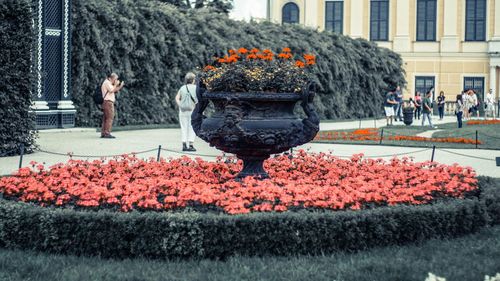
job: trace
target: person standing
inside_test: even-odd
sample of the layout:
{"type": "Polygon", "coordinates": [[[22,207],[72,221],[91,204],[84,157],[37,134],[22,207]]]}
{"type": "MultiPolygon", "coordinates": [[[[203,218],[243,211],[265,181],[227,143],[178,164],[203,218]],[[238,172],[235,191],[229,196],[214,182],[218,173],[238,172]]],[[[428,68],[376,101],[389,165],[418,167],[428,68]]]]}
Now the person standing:
{"type": "Polygon", "coordinates": [[[463,95],[459,94],[456,98],[455,109],[455,113],[457,117],[458,128],[462,128],[462,120],[464,108],[463,97],[463,95]]]}
{"type": "Polygon", "coordinates": [[[124,81],[120,82],[117,73],[111,73],[103,82],[101,86],[101,90],[102,94],[104,100],[102,105],[103,115],[101,134],[101,138],[115,139],[115,136],[111,135],[112,126],[114,117],[114,104],[118,93],[124,86],[124,81]]]}
{"type": "Polygon", "coordinates": [[[477,92],[473,90],[469,90],[471,91],[471,105],[472,110],[471,115],[476,115],[476,117],[478,120],[480,116],[479,107],[480,103],[478,97],[476,93],[477,92]]]}
{"type": "Polygon", "coordinates": [[[403,101],[403,95],[400,86],[397,86],[395,93],[394,92],[395,97],[395,101],[398,102],[394,105],[395,111],[395,120],[398,121],[403,121],[402,113],[403,101]]]}
{"type": "Polygon", "coordinates": [[[431,128],[435,128],[432,123],[431,117],[432,111],[432,102],[431,97],[432,95],[432,91],[428,91],[423,101],[422,106],[422,126],[426,125],[425,124],[425,120],[428,119],[429,124],[431,128]]]}
{"type": "Polygon", "coordinates": [[[394,111],[394,107],[397,103],[395,100],[395,94],[392,90],[388,92],[385,99],[384,105],[385,115],[386,113],[387,126],[392,126],[393,124],[393,119],[395,114],[394,111]]]}
{"type": "Polygon", "coordinates": [[[437,99],[438,104],[439,120],[443,120],[444,116],[445,97],[445,96],[443,91],[441,91],[437,99]]]}
{"type": "Polygon", "coordinates": [[[415,101],[414,99],[415,107],[415,119],[421,120],[420,119],[422,107],[422,99],[420,94],[421,93],[417,91],[415,94],[415,101]]]}
{"type": "Polygon", "coordinates": [[[485,118],[486,120],[491,113],[492,119],[496,119],[495,116],[495,108],[494,110],[495,104],[495,98],[494,98],[492,89],[490,89],[486,96],[485,103],[485,118]]]}
{"type": "Polygon", "coordinates": [[[185,84],[179,90],[175,98],[177,104],[179,108],[179,122],[180,122],[183,151],[197,151],[194,147],[195,133],[191,124],[191,117],[196,104],[198,103],[196,92],[197,88],[195,84],[195,79],[196,77],[194,73],[190,72],[185,75],[185,84]]]}

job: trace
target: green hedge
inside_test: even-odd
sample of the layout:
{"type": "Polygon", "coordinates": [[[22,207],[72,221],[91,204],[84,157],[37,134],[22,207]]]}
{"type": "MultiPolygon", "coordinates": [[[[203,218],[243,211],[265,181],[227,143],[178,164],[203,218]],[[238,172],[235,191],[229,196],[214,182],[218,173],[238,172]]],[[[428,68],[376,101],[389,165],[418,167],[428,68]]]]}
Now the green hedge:
{"type": "Polygon", "coordinates": [[[321,32],[295,25],[280,25],[268,23],[257,24],[230,20],[225,14],[211,12],[206,9],[183,9],[153,0],[115,0],[111,1],[91,0],[73,0],[72,65],[73,99],[77,108],[77,126],[99,126],[101,113],[94,105],[91,97],[96,85],[102,82],[107,72],[116,71],[126,83],[126,87],[118,97],[116,125],[129,125],[177,123],[177,113],[174,98],[186,72],[204,66],[215,55],[220,55],[230,48],[244,47],[248,48],[257,47],[279,50],[283,47],[291,47],[294,52],[301,53],[312,52],[318,56],[317,65],[314,71],[315,82],[319,85],[319,94],[315,101],[320,117],[331,119],[380,115],[386,88],[405,84],[401,57],[394,52],[362,39],[355,39],[327,32],[321,32]]]}
{"type": "Polygon", "coordinates": [[[480,197],[482,201],[486,204],[487,210],[491,219],[493,224],[500,224],[500,178],[492,178],[480,177],[480,186],[488,186],[491,188],[483,188],[480,197]]]}
{"type": "Polygon", "coordinates": [[[190,257],[201,258],[222,258],[233,255],[284,255],[329,253],[341,250],[354,251],[380,246],[395,245],[421,241],[432,238],[450,238],[474,232],[491,223],[500,223],[500,210],[498,202],[500,195],[499,181],[483,178],[480,198],[455,199],[429,205],[388,207],[361,211],[264,213],[234,216],[192,212],[170,213],[165,212],[129,213],[116,213],[108,211],[76,211],[69,209],[47,208],[0,199],[0,247],[47,251],[57,253],[123,258],[141,256],[159,258],[190,257]]]}
{"type": "Polygon", "coordinates": [[[31,50],[33,47],[33,38],[32,21],[33,17],[30,10],[32,2],[28,0],[4,0],[0,2],[0,75],[1,79],[0,86],[0,156],[6,155],[13,155],[19,153],[19,149],[22,143],[29,152],[35,140],[34,125],[34,116],[29,111],[33,81],[33,77],[30,73],[31,69],[31,50]]]}

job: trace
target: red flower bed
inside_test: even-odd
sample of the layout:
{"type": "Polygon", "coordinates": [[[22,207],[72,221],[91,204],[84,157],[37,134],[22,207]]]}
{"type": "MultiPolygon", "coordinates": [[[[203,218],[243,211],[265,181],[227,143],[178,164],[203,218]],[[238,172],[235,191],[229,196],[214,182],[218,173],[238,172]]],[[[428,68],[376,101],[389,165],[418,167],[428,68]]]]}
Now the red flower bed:
{"type": "MultiPolygon", "coordinates": [[[[358,129],[351,132],[347,132],[341,131],[342,132],[332,131],[320,131],[316,136],[314,140],[319,141],[349,140],[354,141],[380,141],[381,137],[378,129],[374,128],[368,128],[366,129],[358,129]]],[[[451,143],[476,144],[476,140],[468,138],[458,137],[454,137],[432,138],[416,136],[396,135],[390,135],[388,136],[384,136],[382,140],[399,141],[407,141],[428,142],[451,143]]],[[[477,144],[483,144],[483,141],[477,141],[477,144]]]]}
{"type": "Polygon", "coordinates": [[[470,125],[496,125],[500,124],[500,120],[470,120],[465,124],[470,125]]]}
{"type": "Polygon", "coordinates": [[[66,164],[59,164],[47,169],[33,162],[33,168],[21,168],[15,176],[0,178],[0,192],[6,198],[28,202],[35,202],[44,206],[66,206],[115,209],[123,211],[138,210],[168,210],[181,209],[189,206],[204,209],[219,209],[233,215],[252,212],[283,211],[304,208],[316,208],[338,210],[367,208],[399,204],[424,204],[443,197],[462,197],[467,193],[478,188],[474,170],[456,165],[451,166],[428,162],[416,164],[408,158],[387,160],[362,159],[362,155],[356,155],[346,161],[328,154],[310,154],[300,151],[290,160],[286,155],[267,160],[265,166],[272,179],[260,181],[248,177],[242,183],[232,180],[241,168],[241,163],[230,162],[226,163],[221,159],[211,162],[186,157],[159,161],[145,161],[129,156],[105,162],[98,160],[92,162],[71,160],[66,164]]]}

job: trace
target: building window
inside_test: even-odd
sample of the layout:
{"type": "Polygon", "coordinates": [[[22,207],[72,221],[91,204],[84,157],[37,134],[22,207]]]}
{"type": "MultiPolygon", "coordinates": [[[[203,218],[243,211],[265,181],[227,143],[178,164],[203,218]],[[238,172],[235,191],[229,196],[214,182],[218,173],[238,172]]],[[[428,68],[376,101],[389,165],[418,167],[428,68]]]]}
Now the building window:
{"type": "Polygon", "coordinates": [[[485,41],[486,33],[486,0],[466,0],[466,22],[465,41],[485,41]]]}
{"type": "Polygon", "coordinates": [[[436,41],[436,11],[437,7],[436,4],[436,0],[417,0],[417,41],[436,41]]]}
{"type": "Polygon", "coordinates": [[[388,41],[389,25],[389,0],[372,0],[370,10],[370,40],[375,41],[388,41]]]}
{"type": "Polygon", "coordinates": [[[464,77],[464,90],[467,90],[471,89],[475,91],[479,100],[481,101],[484,100],[484,77],[464,77]]]}
{"type": "Polygon", "coordinates": [[[282,23],[299,23],[299,8],[296,3],[291,3],[291,2],[284,5],[282,11],[282,23]]]}
{"type": "Polygon", "coordinates": [[[343,1],[327,1],[326,4],[325,19],[326,17],[325,25],[325,29],[331,31],[341,34],[343,33],[343,1]]]}
{"type": "MultiPolygon", "coordinates": [[[[415,92],[420,92],[420,94],[424,97],[425,95],[430,89],[435,87],[435,77],[433,76],[416,76],[415,79],[415,92]]],[[[435,96],[434,90],[432,98],[434,101],[434,94],[435,96]]]]}

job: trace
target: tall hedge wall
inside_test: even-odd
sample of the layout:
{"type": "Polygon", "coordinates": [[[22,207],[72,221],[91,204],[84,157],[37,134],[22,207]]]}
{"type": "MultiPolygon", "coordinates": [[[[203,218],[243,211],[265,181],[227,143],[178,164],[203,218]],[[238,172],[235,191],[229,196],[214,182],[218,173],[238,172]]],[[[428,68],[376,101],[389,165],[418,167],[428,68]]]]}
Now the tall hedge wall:
{"type": "Polygon", "coordinates": [[[267,23],[257,24],[230,20],[226,15],[210,12],[204,9],[185,10],[154,0],[115,0],[111,1],[91,0],[74,0],[73,5],[73,46],[72,69],[74,100],[78,110],[77,126],[98,126],[100,113],[93,103],[91,96],[97,84],[101,82],[109,71],[116,71],[126,83],[126,88],[119,96],[117,106],[118,113],[117,120],[119,125],[177,123],[177,114],[174,104],[175,93],[182,83],[185,73],[207,63],[214,54],[220,54],[230,48],[245,47],[271,48],[276,51],[286,46],[299,53],[310,52],[317,54],[318,62],[315,72],[315,79],[320,88],[316,104],[322,118],[344,118],[380,115],[384,92],[388,87],[404,83],[402,61],[399,55],[365,40],[351,38],[326,32],[321,32],[293,25],[284,26],[267,23]]]}
{"type": "Polygon", "coordinates": [[[31,1],[27,0],[1,0],[0,5],[0,113],[0,156],[17,154],[22,143],[28,151],[34,143],[34,121],[33,117],[29,112],[32,84],[32,76],[30,75],[32,39],[33,34],[32,29],[31,1]]]}

